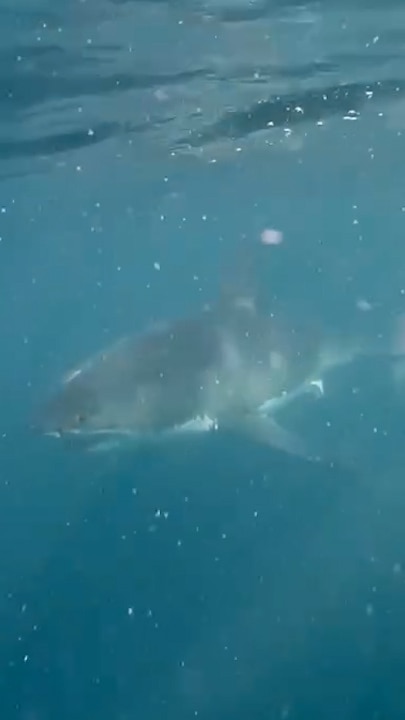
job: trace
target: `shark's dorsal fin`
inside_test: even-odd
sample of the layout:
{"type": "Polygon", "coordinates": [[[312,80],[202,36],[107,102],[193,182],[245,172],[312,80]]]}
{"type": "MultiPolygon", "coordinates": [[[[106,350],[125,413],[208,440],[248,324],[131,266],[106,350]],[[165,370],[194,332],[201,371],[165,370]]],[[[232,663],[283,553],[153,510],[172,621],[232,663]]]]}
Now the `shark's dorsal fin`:
{"type": "Polygon", "coordinates": [[[255,244],[249,239],[244,236],[237,242],[235,251],[231,263],[228,261],[226,270],[222,274],[222,278],[219,296],[219,304],[225,307],[243,308],[255,312],[258,301],[258,274],[260,243],[255,244]]]}

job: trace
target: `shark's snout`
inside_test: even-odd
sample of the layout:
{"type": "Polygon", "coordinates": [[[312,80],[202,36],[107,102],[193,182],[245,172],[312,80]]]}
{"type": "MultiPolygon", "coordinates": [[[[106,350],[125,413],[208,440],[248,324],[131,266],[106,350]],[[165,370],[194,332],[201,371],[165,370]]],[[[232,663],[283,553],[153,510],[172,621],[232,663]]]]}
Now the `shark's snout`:
{"type": "Polygon", "coordinates": [[[64,384],[48,398],[38,412],[33,423],[34,430],[48,436],[58,438],[71,434],[78,434],[85,431],[91,423],[97,410],[96,396],[89,387],[73,380],[69,383],[64,384]]]}

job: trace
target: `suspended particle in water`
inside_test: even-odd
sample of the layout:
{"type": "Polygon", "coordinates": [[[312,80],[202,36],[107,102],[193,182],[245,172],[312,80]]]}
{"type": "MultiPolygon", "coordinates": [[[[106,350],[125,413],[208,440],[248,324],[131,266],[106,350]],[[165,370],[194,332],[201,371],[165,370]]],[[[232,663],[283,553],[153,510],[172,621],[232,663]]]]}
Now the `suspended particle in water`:
{"type": "Polygon", "coordinates": [[[261,243],[265,245],[280,245],[283,241],[283,235],[281,231],[275,229],[265,228],[260,235],[261,243]]]}

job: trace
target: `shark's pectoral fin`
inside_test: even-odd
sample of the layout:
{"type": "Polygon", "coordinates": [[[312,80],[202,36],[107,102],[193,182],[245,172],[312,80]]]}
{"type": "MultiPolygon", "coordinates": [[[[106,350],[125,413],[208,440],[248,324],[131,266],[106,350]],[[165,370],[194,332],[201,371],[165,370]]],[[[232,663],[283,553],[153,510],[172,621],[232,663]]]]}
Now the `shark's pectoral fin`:
{"type": "Polygon", "coordinates": [[[277,412],[287,406],[291,404],[296,400],[306,395],[310,395],[317,399],[324,396],[324,384],[322,379],[314,379],[300,385],[292,391],[283,393],[282,395],[274,397],[266,401],[259,406],[258,410],[259,416],[267,416],[277,412]]]}
{"type": "Polygon", "coordinates": [[[308,449],[304,440],[293,432],[288,430],[280,425],[271,417],[253,416],[244,419],[242,428],[243,432],[256,441],[273,447],[289,454],[295,455],[309,460],[314,459],[308,449]]]}
{"type": "Polygon", "coordinates": [[[324,383],[322,379],[322,378],[318,379],[310,380],[309,385],[309,389],[316,398],[320,398],[324,396],[325,393],[324,388],[324,383]]]}

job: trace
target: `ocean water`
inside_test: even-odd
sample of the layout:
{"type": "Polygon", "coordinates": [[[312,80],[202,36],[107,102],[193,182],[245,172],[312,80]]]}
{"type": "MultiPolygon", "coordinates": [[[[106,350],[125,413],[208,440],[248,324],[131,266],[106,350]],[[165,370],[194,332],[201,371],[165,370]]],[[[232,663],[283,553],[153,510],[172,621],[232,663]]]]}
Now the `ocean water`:
{"type": "Polygon", "coordinates": [[[294,421],[337,457],[337,463],[311,464],[244,440],[214,438],[180,446],[129,453],[92,454],[59,446],[28,431],[30,414],[62,372],[118,336],[197,310],[216,296],[241,240],[256,243],[265,227],[281,230],[284,243],[271,249],[260,279],[269,302],[297,302],[307,314],[340,325],[362,311],[367,323],[383,323],[405,307],[405,11],[400,3],[322,1],[306,5],[258,0],[30,2],[0,4],[0,179],[1,396],[0,509],[0,712],[1,720],[247,720],[394,720],[404,717],[405,554],[404,393],[393,387],[385,363],[369,362],[335,374],[328,385],[328,398],[318,409],[303,404],[294,421]]]}

